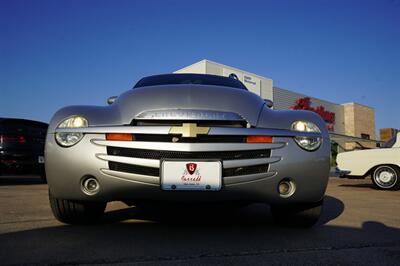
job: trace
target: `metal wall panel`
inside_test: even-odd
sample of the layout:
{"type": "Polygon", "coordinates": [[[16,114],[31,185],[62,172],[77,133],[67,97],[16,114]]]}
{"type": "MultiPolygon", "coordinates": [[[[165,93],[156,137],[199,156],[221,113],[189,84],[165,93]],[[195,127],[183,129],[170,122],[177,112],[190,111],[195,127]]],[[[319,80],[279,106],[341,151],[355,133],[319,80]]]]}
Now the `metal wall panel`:
{"type": "Polygon", "coordinates": [[[334,133],[341,134],[345,134],[344,115],[344,108],[342,105],[323,100],[302,94],[291,91],[277,87],[273,87],[273,93],[274,109],[279,110],[287,110],[291,109],[295,104],[296,100],[306,97],[310,97],[312,103],[310,104],[314,107],[321,105],[324,106],[327,111],[334,112],[335,116],[334,133]]]}

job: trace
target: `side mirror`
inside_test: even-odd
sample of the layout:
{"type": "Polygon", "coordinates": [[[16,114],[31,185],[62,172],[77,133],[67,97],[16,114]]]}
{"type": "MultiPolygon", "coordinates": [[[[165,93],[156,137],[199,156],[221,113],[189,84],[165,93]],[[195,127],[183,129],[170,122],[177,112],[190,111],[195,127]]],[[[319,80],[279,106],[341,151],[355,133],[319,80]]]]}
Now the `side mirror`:
{"type": "Polygon", "coordinates": [[[107,101],[108,105],[109,105],[113,104],[118,97],[119,96],[112,96],[108,98],[107,101]]]}
{"type": "Polygon", "coordinates": [[[268,99],[264,99],[264,101],[266,105],[268,108],[272,108],[273,106],[273,101],[272,101],[268,99]]]}

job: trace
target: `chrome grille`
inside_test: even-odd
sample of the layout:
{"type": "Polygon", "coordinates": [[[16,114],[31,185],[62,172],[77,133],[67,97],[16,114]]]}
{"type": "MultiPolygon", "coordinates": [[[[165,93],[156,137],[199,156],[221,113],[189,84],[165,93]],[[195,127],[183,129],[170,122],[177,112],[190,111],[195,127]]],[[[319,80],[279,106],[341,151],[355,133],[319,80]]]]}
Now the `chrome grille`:
{"type": "Polygon", "coordinates": [[[272,155],[273,150],[283,148],[288,144],[282,140],[271,143],[245,143],[245,138],[249,135],[288,135],[278,130],[247,128],[218,127],[211,127],[208,135],[199,135],[195,138],[186,138],[169,134],[171,126],[125,126],[127,127],[104,128],[90,129],[97,132],[127,133],[135,135],[135,141],[120,141],[106,140],[105,136],[91,139],[93,145],[104,147],[104,152],[94,154],[98,159],[105,161],[106,165],[99,169],[102,173],[124,179],[156,186],[160,185],[160,165],[162,160],[183,160],[187,161],[204,160],[210,160],[221,161],[223,182],[227,186],[239,183],[253,181],[272,176],[277,173],[269,171],[270,165],[280,161],[281,157],[272,155]],[[179,141],[172,141],[172,137],[179,137],[179,141]]]}

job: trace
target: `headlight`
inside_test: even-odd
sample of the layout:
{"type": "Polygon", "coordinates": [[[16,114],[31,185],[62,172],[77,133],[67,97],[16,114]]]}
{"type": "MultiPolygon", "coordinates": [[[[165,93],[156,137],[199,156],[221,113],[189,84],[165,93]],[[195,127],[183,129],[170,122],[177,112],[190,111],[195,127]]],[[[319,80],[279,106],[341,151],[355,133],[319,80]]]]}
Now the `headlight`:
{"type": "MultiPolygon", "coordinates": [[[[83,137],[83,133],[69,132],[58,132],[55,134],[55,138],[58,144],[65,147],[70,147],[74,145],[80,141],[83,137]]],[[[79,128],[86,127],[88,126],[88,122],[86,118],[79,116],[75,116],[66,119],[59,124],[58,129],[63,128],[79,128]]]]}
{"type": "Polygon", "coordinates": [[[67,119],[66,119],[59,124],[57,128],[79,128],[86,127],[88,126],[88,122],[86,118],[79,116],[74,116],[67,119]]]}
{"type": "MultiPolygon", "coordinates": [[[[296,137],[294,138],[297,144],[302,148],[308,151],[312,151],[317,150],[320,146],[322,142],[322,138],[320,137],[296,137]]],[[[319,133],[321,132],[319,128],[314,123],[305,121],[297,121],[292,124],[292,130],[302,132],[312,132],[319,133]]]]}

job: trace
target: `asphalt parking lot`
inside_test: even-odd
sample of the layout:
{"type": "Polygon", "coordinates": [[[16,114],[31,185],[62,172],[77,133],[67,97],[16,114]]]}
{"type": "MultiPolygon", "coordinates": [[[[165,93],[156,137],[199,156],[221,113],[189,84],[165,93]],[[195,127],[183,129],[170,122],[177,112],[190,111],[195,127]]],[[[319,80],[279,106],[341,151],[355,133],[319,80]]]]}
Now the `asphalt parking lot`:
{"type": "Polygon", "coordinates": [[[166,210],[161,213],[147,212],[115,202],[109,204],[104,218],[101,224],[93,226],[70,226],[59,223],[52,216],[47,197],[47,185],[40,183],[40,179],[35,177],[0,177],[0,264],[11,265],[31,264],[80,265],[90,264],[185,265],[223,264],[238,265],[272,264],[287,265],[321,265],[400,265],[400,191],[380,191],[373,188],[368,180],[345,180],[334,177],[330,179],[322,218],[317,226],[311,229],[299,229],[279,227],[273,224],[268,206],[256,204],[234,211],[225,211],[218,208],[190,217],[184,211],[176,213],[166,210]]]}

